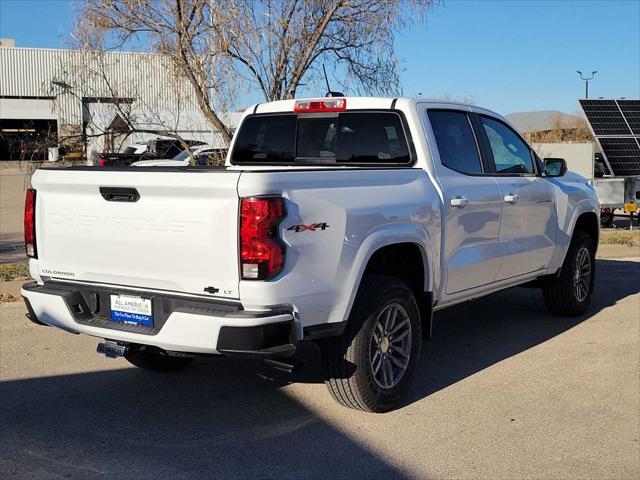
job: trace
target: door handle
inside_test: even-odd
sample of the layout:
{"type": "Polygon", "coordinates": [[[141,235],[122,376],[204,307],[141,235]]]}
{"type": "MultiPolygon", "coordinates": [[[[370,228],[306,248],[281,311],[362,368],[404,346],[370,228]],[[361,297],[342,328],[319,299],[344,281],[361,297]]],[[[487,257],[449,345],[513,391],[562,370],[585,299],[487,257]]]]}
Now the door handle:
{"type": "Polygon", "coordinates": [[[469,200],[465,197],[461,196],[457,196],[457,197],[451,199],[450,202],[451,207],[458,208],[462,208],[468,204],[469,200]]]}
{"type": "Polygon", "coordinates": [[[512,194],[505,195],[504,198],[504,202],[511,204],[514,204],[518,202],[519,201],[519,197],[517,194],[511,193],[512,194]]]}

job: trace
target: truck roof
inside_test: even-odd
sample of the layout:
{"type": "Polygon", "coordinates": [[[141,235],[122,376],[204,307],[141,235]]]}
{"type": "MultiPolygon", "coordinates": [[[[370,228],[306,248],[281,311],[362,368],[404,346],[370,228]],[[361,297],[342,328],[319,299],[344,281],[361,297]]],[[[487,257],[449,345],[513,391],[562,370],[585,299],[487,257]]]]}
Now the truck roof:
{"type": "Polygon", "coordinates": [[[333,97],[322,97],[312,97],[289,99],[257,104],[251,106],[245,110],[245,115],[250,114],[285,112],[293,112],[295,103],[299,101],[338,98],[344,98],[346,101],[346,110],[367,109],[391,109],[395,101],[396,106],[406,108],[421,103],[439,104],[471,108],[485,111],[494,115],[499,115],[496,112],[477,106],[455,101],[440,99],[417,98],[409,97],[371,97],[355,96],[333,97]]]}

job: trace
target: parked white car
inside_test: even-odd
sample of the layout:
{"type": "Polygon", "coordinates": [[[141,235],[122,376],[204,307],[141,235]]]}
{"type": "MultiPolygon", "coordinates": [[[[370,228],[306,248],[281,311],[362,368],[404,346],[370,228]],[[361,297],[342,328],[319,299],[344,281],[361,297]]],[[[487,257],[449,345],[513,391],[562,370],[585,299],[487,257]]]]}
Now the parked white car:
{"type": "Polygon", "coordinates": [[[122,152],[122,153],[127,154],[140,154],[145,153],[148,149],[148,145],[146,144],[143,143],[139,144],[131,144],[125,147],[125,148],[122,152]]]}
{"type": "Polygon", "coordinates": [[[566,173],[566,163],[558,159],[543,163],[510,124],[499,115],[483,108],[438,100],[347,97],[281,101],[249,107],[238,129],[224,167],[147,168],[102,170],[80,167],[40,169],[34,174],[26,202],[25,237],[33,281],[22,288],[31,321],[105,339],[98,350],[110,356],[122,356],[138,367],[163,371],[184,368],[199,354],[260,358],[282,368],[293,368],[296,348],[303,341],[319,342],[327,387],[334,398],[344,406],[380,413],[400,406],[418,366],[423,338],[431,333],[433,311],[519,285],[539,286],[549,311],[570,317],[586,312],[592,297],[599,232],[598,204],[593,189],[581,176],[566,173]]]}
{"type": "Polygon", "coordinates": [[[190,152],[188,148],[184,150],[171,159],[160,159],[144,160],[133,163],[131,166],[140,167],[179,167],[191,165],[192,158],[195,158],[196,163],[201,166],[210,164],[212,159],[225,158],[227,151],[218,146],[210,145],[198,145],[191,148],[190,152]]]}

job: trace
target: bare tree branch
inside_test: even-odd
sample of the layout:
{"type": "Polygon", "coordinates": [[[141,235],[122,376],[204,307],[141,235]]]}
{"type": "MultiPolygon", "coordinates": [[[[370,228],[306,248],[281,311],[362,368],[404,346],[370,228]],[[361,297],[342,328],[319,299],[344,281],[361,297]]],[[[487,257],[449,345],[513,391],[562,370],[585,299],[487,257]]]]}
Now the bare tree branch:
{"type": "Polygon", "coordinates": [[[78,17],[76,35],[93,48],[104,50],[134,45],[163,54],[172,60],[177,74],[189,80],[198,106],[212,126],[221,133],[228,143],[232,133],[222,120],[222,115],[242,92],[258,88],[266,101],[294,97],[303,85],[308,90],[321,85],[320,64],[333,65],[332,76],[341,87],[358,93],[375,94],[396,94],[399,90],[398,61],[395,54],[394,40],[397,33],[409,24],[424,21],[427,11],[437,0],[134,0],[86,0],[78,17]]]}

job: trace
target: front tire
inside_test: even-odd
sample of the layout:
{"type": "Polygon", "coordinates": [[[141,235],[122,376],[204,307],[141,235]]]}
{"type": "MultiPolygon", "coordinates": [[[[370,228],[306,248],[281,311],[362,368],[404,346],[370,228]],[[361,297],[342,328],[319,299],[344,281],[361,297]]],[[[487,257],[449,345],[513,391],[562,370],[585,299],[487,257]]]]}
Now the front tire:
{"type": "Polygon", "coordinates": [[[357,296],[346,328],[341,336],[327,340],[322,346],[322,361],[325,384],[333,398],[339,403],[350,408],[371,412],[386,412],[400,405],[413,380],[420,355],[422,334],[420,313],[412,291],[404,282],[392,277],[371,275],[364,278],[357,296]]]}
{"type": "Polygon", "coordinates": [[[585,314],[591,302],[595,277],[595,249],[590,236],[581,231],[577,231],[574,235],[559,276],[553,276],[546,279],[543,286],[543,296],[546,307],[552,313],[563,316],[573,317],[585,314]]]}
{"type": "Polygon", "coordinates": [[[181,370],[187,367],[193,362],[194,358],[192,357],[172,356],[161,350],[153,347],[140,346],[134,347],[127,351],[124,356],[126,360],[135,366],[146,370],[165,373],[177,371],[181,370]]]}

